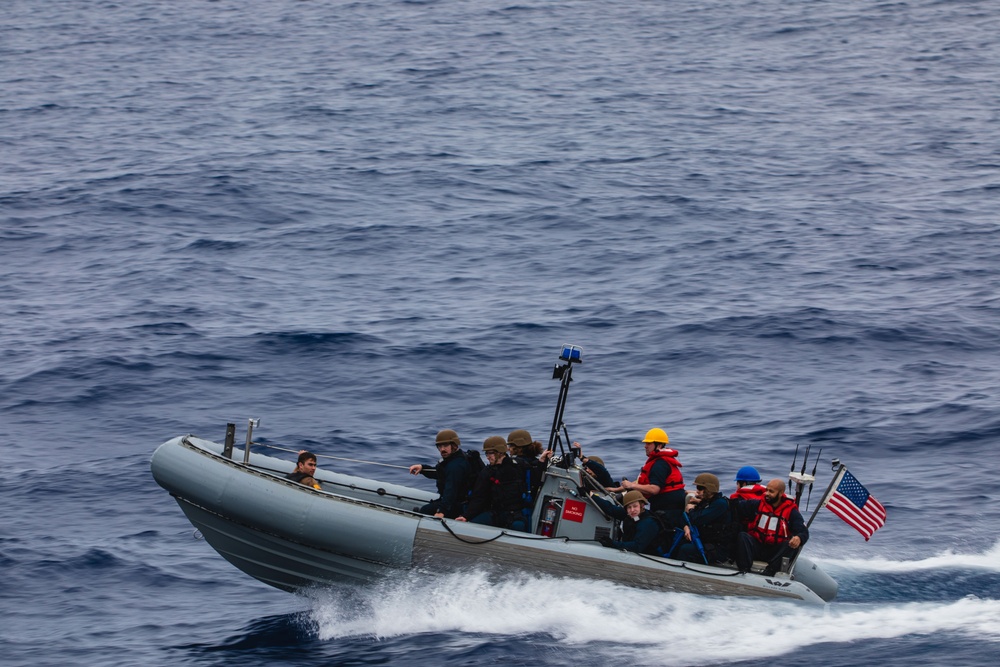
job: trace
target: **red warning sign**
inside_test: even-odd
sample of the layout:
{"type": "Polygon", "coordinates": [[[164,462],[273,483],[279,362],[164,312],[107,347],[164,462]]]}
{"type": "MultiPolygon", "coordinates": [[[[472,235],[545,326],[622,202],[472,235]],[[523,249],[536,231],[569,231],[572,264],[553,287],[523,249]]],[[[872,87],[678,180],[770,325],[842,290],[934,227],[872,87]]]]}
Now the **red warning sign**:
{"type": "Polygon", "coordinates": [[[562,516],[563,519],[576,522],[582,522],[586,508],[586,503],[581,501],[576,500],[566,499],[564,505],[562,516]]]}

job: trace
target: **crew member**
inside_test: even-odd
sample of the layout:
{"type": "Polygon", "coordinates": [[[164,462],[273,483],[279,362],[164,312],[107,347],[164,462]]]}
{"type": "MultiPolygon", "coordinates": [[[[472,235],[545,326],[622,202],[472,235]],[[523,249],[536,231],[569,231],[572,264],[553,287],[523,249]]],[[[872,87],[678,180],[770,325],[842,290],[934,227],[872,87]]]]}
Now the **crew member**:
{"type": "Polygon", "coordinates": [[[611,475],[605,466],[603,459],[596,456],[583,457],[581,461],[586,471],[591,474],[600,485],[604,487],[614,486],[614,481],[611,475]]]}
{"type": "Polygon", "coordinates": [[[730,495],[730,500],[760,500],[764,498],[765,487],[760,484],[761,477],[758,471],[752,466],[742,466],[735,475],[736,491],[730,495]]]}
{"type": "Polygon", "coordinates": [[[526,465],[529,470],[529,495],[524,498],[525,505],[530,511],[533,507],[538,492],[540,488],[548,460],[552,455],[552,451],[543,451],[544,447],[541,442],[532,440],[529,430],[517,429],[509,433],[506,442],[509,454],[526,465]]]}
{"type": "Polygon", "coordinates": [[[507,455],[507,442],[502,436],[491,436],[484,441],[483,448],[488,464],[480,473],[473,490],[466,510],[457,517],[457,521],[466,521],[527,532],[529,523],[528,517],[524,512],[524,496],[527,491],[526,480],[529,470],[528,465],[507,455]]]}
{"type": "Polygon", "coordinates": [[[684,537],[672,557],[689,562],[707,562],[711,564],[728,560],[730,556],[730,544],[729,528],[731,524],[730,518],[729,501],[723,494],[719,493],[720,483],[718,477],[710,473],[701,473],[695,479],[696,489],[692,503],[687,506],[687,520],[682,528],[684,537]],[[695,529],[705,555],[704,560],[695,540],[691,525],[695,529]]]}
{"type": "Polygon", "coordinates": [[[654,554],[660,530],[660,523],[645,509],[646,501],[645,497],[638,489],[626,492],[620,505],[614,504],[600,496],[592,495],[591,499],[608,515],[621,521],[620,540],[613,540],[608,537],[598,539],[603,546],[640,553],[654,554]]]}
{"type": "Polygon", "coordinates": [[[739,502],[745,500],[763,500],[766,488],[760,484],[762,478],[754,466],[743,466],[735,474],[736,490],[730,497],[731,516],[734,523],[731,548],[735,551],[737,537],[736,533],[748,531],[755,517],[755,512],[747,510],[744,504],[739,502]]]}
{"type": "Polygon", "coordinates": [[[754,560],[766,560],[767,564],[764,574],[772,577],[781,567],[782,557],[793,557],[808,539],[808,530],[795,502],[784,494],[786,487],[782,479],[772,479],[767,485],[763,500],[757,501],[739,501],[749,509],[756,509],[753,521],[748,532],[740,533],[737,542],[736,562],[740,573],[750,572],[754,560]]]}
{"type": "Polygon", "coordinates": [[[577,457],[585,470],[604,488],[609,488],[617,486],[607,469],[602,458],[595,456],[585,456],[582,452],[582,445],[578,442],[574,441],[571,446],[571,450],[575,451],[577,457]]]}
{"type": "Polygon", "coordinates": [[[296,467],[293,472],[286,475],[286,479],[288,479],[313,488],[319,490],[322,488],[314,477],[317,469],[317,459],[316,455],[305,450],[300,450],[297,460],[296,467]]]}
{"type": "Polygon", "coordinates": [[[647,460],[635,482],[623,478],[620,486],[608,490],[615,491],[639,490],[648,499],[651,511],[665,512],[672,514],[683,511],[685,507],[686,495],[683,478],[680,469],[682,464],[676,459],[678,451],[666,447],[669,438],[662,428],[653,428],[648,431],[643,440],[647,460]]]}
{"type": "Polygon", "coordinates": [[[468,498],[470,486],[471,468],[466,454],[461,448],[460,438],[453,429],[444,429],[437,433],[435,445],[442,459],[435,467],[418,464],[410,466],[409,471],[412,475],[420,474],[430,479],[436,480],[439,497],[418,509],[420,513],[432,515],[439,518],[456,518],[462,513],[468,498]]]}

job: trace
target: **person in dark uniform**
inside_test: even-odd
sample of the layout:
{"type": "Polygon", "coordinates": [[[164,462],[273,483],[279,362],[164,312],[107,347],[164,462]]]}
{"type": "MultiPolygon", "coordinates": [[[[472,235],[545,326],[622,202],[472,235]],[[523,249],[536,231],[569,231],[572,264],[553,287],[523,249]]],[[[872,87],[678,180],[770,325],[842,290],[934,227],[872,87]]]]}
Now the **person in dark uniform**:
{"type": "Polygon", "coordinates": [[[529,470],[529,494],[525,499],[525,505],[531,510],[542,482],[548,459],[552,457],[552,452],[545,450],[541,442],[533,440],[529,432],[524,429],[518,429],[511,432],[506,439],[509,455],[527,465],[529,470]]]}
{"type": "Polygon", "coordinates": [[[581,462],[588,473],[593,476],[600,485],[605,487],[614,486],[613,478],[605,466],[603,459],[596,456],[583,457],[581,462]]]}
{"type": "Polygon", "coordinates": [[[526,480],[529,473],[529,465],[507,455],[507,440],[500,436],[491,436],[484,441],[483,448],[488,464],[480,473],[473,490],[466,510],[457,517],[457,521],[465,521],[521,531],[526,531],[530,528],[528,518],[524,512],[524,496],[527,492],[526,480]]]}
{"type": "Polygon", "coordinates": [[[410,465],[409,472],[414,475],[420,474],[427,478],[436,480],[439,497],[418,509],[420,513],[442,518],[456,518],[461,514],[467,503],[470,487],[471,467],[465,452],[461,448],[461,443],[457,433],[451,429],[444,429],[437,433],[435,445],[442,459],[437,465],[430,466],[420,464],[410,465]]]}
{"type": "Polygon", "coordinates": [[[625,493],[621,505],[614,504],[598,495],[591,495],[591,499],[608,515],[621,521],[620,541],[605,537],[598,539],[603,546],[640,553],[654,554],[661,527],[659,522],[645,509],[646,503],[645,497],[640,491],[635,490],[625,493]]]}
{"type": "Polygon", "coordinates": [[[611,475],[605,466],[602,458],[595,456],[583,456],[581,443],[574,441],[570,448],[576,452],[576,456],[585,470],[603,487],[608,488],[617,487],[611,475]]]}
{"type": "Polygon", "coordinates": [[[288,479],[313,488],[319,490],[322,488],[314,477],[317,467],[317,459],[316,455],[305,450],[301,450],[298,457],[296,467],[294,471],[286,475],[286,479],[288,479]]]}
{"type": "Polygon", "coordinates": [[[730,558],[731,526],[729,500],[719,492],[720,486],[719,478],[711,473],[701,473],[695,479],[696,491],[691,503],[687,507],[687,520],[681,529],[685,535],[672,556],[679,560],[702,563],[706,561],[710,564],[726,561],[730,558]],[[705,554],[705,559],[694,541],[690,526],[694,526],[705,554]]]}

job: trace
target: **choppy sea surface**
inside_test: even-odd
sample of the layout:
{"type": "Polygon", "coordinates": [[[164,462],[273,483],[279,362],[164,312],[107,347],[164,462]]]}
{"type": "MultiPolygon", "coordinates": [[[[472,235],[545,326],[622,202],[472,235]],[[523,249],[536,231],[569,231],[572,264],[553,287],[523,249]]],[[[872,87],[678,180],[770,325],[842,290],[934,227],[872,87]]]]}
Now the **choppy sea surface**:
{"type": "Polygon", "coordinates": [[[704,665],[994,665],[1000,645],[1000,300],[1000,39],[1000,4],[987,1],[753,0],[517,1],[5,0],[0,27],[0,648],[4,665],[704,665]],[[461,571],[290,595],[259,584],[227,564],[202,540],[148,470],[154,447],[185,432],[221,441],[226,423],[261,417],[258,441],[368,462],[321,459],[323,467],[429,488],[429,483],[383,465],[433,461],[433,433],[454,427],[469,446],[519,427],[546,438],[558,389],[550,371],[564,342],[584,347],[565,413],[570,434],[619,475],[635,476],[643,457],[638,441],[650,426],[665,427],[689,474],[714,471],[729,490],[735,468],[752,463],[769,477],[786,475],[795,447],[822,449],[818,486],[830,480],[830,458],[839,457],[888,509],[888,523],[868,542],[826,510],[816,518],[807,552],[840,582],[840,597],[826,607],[648,592],[600,582],[461,571]]]}

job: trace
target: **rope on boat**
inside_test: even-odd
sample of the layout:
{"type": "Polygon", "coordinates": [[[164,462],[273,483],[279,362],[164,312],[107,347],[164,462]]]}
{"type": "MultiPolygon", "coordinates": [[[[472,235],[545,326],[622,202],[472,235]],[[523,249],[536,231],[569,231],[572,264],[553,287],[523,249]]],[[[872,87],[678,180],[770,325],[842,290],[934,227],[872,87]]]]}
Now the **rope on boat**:
{"type": "Polygon", "coordinates": [[[476,541],[469,540],[455,533],[450,527],[446,521],[442,520],[441,523],[451,535],[461,542],[474,545],[490,543],[504,536],[508,536],[515,537],[503,530],[499,534],[492,538],[476,541]]]}

